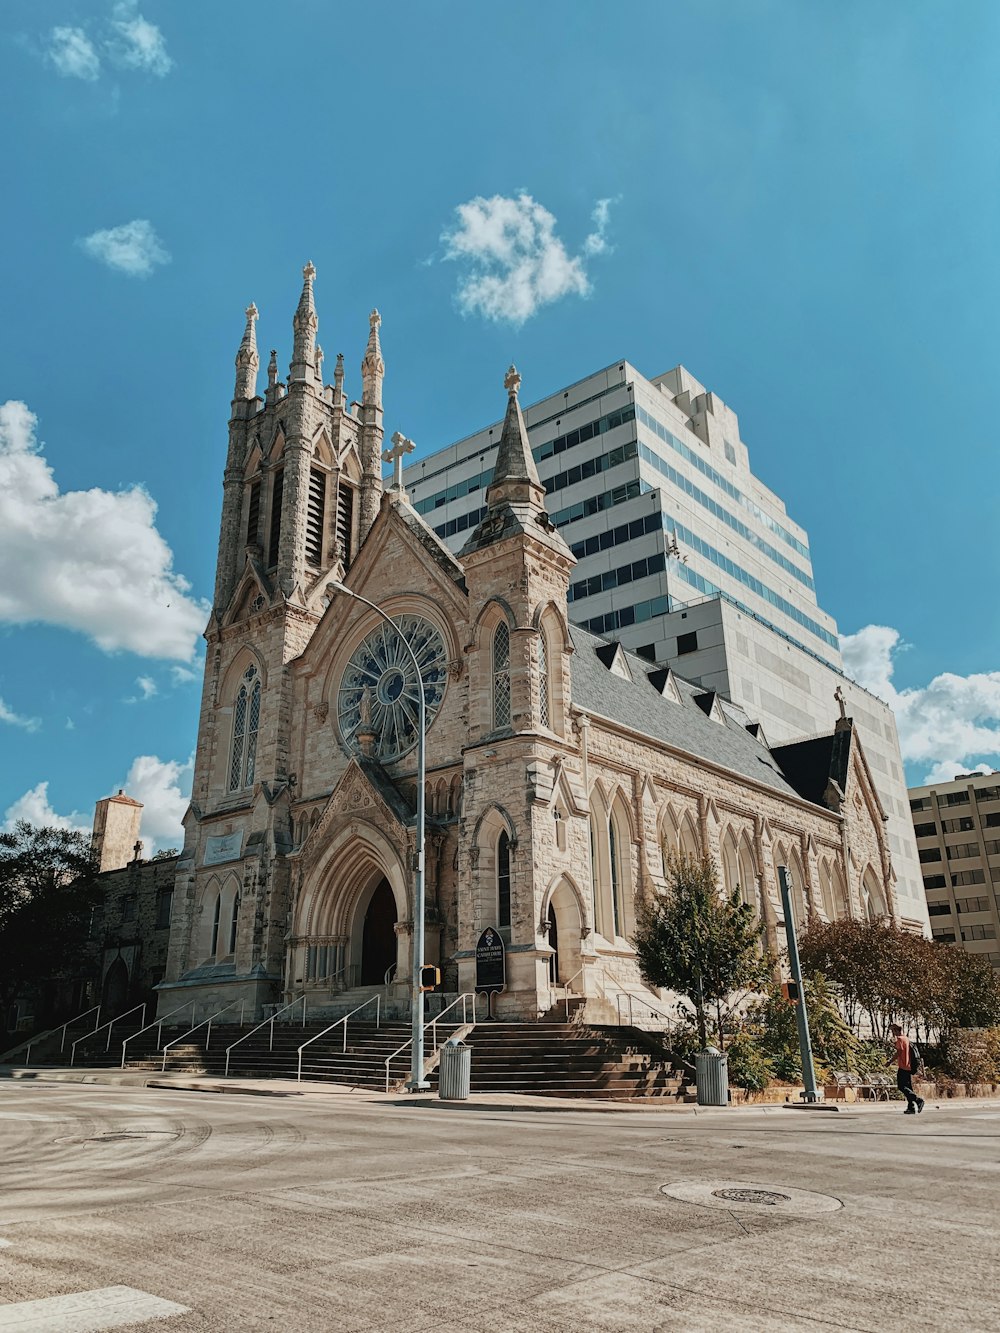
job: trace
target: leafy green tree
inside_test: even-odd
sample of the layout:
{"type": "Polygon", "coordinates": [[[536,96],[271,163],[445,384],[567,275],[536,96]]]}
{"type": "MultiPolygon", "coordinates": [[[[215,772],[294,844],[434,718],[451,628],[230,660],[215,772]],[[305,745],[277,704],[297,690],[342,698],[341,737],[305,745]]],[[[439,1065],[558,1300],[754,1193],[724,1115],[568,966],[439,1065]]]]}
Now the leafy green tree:
{"type": "Polygon", "coordinates": [[[22,820],[9,832],[0,833],[0,998],[5,1010],[27,986],[58,975],[79,962],[80,952],[87,938],[92,910],[102,901],[103,893],[98,880],[98,864],[84,835],[50,827],[36,828],[22,820]]]}
{"type": "Polygon", "coordinates": [[[721,1044],[725,1044],[723,1007],[736,992],[747,992],[763,987],[770,978],[772,962],[762,947],[761,928],[752,909],[742,902],[738,888],[730,897],[720,893],[716,866],[710,857],[692,857],[672,853],[666,867],[667,892],[663,897],[639,905],[633,943],[644,982],[651,987],[674,990],[686,998],[694,1009],[699,1039],[703,1048],[708,1040],[707,1014],[712,1006],[715,1010],[721,1044]]]}

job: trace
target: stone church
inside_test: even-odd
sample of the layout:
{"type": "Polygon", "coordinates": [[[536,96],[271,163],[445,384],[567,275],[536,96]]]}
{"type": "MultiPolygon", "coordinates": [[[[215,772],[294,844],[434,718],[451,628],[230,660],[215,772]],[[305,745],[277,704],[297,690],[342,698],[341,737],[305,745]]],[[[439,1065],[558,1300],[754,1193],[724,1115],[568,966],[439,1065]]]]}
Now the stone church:
{"type": "Polygon", "coordinates": [[[315,269],[307,264],[295,319],[290,374],[281,381],[272,351],[261,398],[253,305],[238,350],[193,790],[175,884],[165,974],[157,989],[161,1015],[195,1000],[202,1014],[242,1005],[248,1017],[305,991],[316,1003],[377,987],[401,1013],[410,989],[418,726],[416,657],[426,697],[426,962],[439,965],[446,994],[474,988],[476,939],[492,925],[507,942],[507,983],[497,1013],[535,1021],[567,992],[607,1005],[622,995],[645,996],[629,942],[637,900],[663,891],[665,855],[672,849],[712,855],[726,889],[738,888],[778,945],[781,913],[775,866],[791,868],[797,919],[897,914],[884,817],[852,720],[832,710],[829,733],[771,750],[759,727],[729,700],[568,623],[566,594],[575,558],[549,518],[519,404],[519,375],[508,370],[501,442],[483,519],[456,558],[413,509],[401,485],[401,458],[414,446],[398,431],[385,441],[380,317],[373,311],[361,369],[361,402],[348,401],[342,356],[325,384],[314,295],[315,269]],[[381,607],[391,626],[351,592],[381,607]]]}

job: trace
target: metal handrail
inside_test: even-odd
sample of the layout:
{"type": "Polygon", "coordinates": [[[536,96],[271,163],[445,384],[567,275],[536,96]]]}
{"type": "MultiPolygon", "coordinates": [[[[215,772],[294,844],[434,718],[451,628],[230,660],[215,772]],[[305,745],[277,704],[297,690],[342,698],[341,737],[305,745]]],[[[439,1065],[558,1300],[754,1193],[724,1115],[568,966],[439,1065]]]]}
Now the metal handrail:
{"type": "Polygon", "coordinates": [[[31,1047],[44,1037],[61,1030],[60,1053],[64,1051],[65,1040],[68,1027],[95,1012],[95,1010],[99,1019],[102,1005],[98,1004],[69,1020],[59,1029],[53,1029],[34,1038],[28,1043],[25,1054],[25,1066],[29,1063],[31,1047]]]}
{"type": "Polygon", "coordinates": [[[327,976],[303,982],[303,987],[308,986],[313,988],[317,988],[321,987],[325,984],[334,982],[337,978],[354,969],[357,965],[352,963],[346,965],[334,973],[325,975],[327,976]]]}
{"type": "MultiPolygon", "coordinates": [[[[471,999],[473,1007],[473,1024],[475,1020],[475,1006],[477,998],[477,992],[466,992],[461,994],[435,1017],[430,1024],[432,1035],[432,1048],[429,1055],[434,1055],[439,1048],[436,1039],[436,1027],[439,1020],[453,1008],[462,1002],[463,1010],[463,1024],[468,1024],[467,1002],[471,999]]],[[[413,1044],[411,1037],[387,1057],[385,1061],[386,1076],[385,1091],[389,1092],[390,1072],[390,1065],[392,1060],[413,1044]]]]}
{"type": "Polygon", "coordinates": [[[376,1006],[376,1027],[380,1027],[381,995],[375,995],[367,999],[346,1015],[339,1019],[305,1042],[297,1050],[298,1060],[297,1081],[301,1081],[302,1058],[302,1052],[306,1047],[338,1026],[344,1024],[343,1046],[342,1050],[346,1053],[347,1027],[348,1020],[361,1010],[374,1002],[376,1006]]]}
{"type": "Polygon", "coordinates": [[[161,1072],[165,1072],[167,1053],[171,1047],[179,1043],[203,1026],[208,1025],[208,1029],[205,1047],[206,1051],[210,1045],[212,1023],[222,1015],[239,1003],[241,1008],[241,1016],[240,1023],[242,1023],[245,1006],[245,1000],[234,1000],[228,1005],[217,1011],[206,1019],[202,1020],[187,1031],[167,1044],[162,1048],[163,1056],[161,1067],[161,1072]]]}
{"type": "Polygon", "coordinates": [[[566,982],[562,983],[565,993],[564,997],[565,1013],[567,1023],[569,1018],[569,1001],[571,997],[570,989],[574,981],[584,973],[586,965],[582,965],[566,982]]]}
{"type": "MultiPolygon", "coordinates": [[[[121,1068],[125,1069],[126,1049],[127,1043],[155,1026],[158,1030],[157,1039],[157,1048],[159,1047],[162,1037],[162,1028],[165,1021],[188,1007],[188,1001],[161,1016],[159,1016],[137,1032],[132,1034],[124,1040],[122,1048],[122,1059],[121,1068]]],[[[191,1001],[191,1022],[195,1019],[196,1001],[191,1001]]]]}
{"type": "Polygon", "coordinates": [[[392,963],[386,970],[384,977],[384,985],[387,986],[391,984],[392,978],[398,967],[398,963],[392,963]]]}
{"type": "Polygon", "coordinates": [[[225,1077],[229,1076],[230,1053],[237,1045],[246,1040],[266,1024],[270,1024],[269,1052],[273,1052],[273,1044],[274,1022],[277,1017],[300,1002],[302,1003],[302,1028],[306,1025],[307,1006],[305,992],[287,1004],[276,1011],[248,1032],[239,1038],[226,1049],[226,1056],[225,1077]]]}
{"type": "Polygon", "coordinates": [[[106,1051],[110,1050],[111,1030],[114,1023],[134,1012],[138,1009],[142,1010],[141,1023],[145,1020],[146,1003],[144,1002],[119,1015],[97,1027],[74,1042],[71,1048],[71,1068],[75,1061],[75,1052],[77,1045],[91,1037],[107,1026],[108,1032],[106,1051]]]}
{"type": "Polygon", "coordinates": [[[649,1013],[663,1019],[669,1029],[673,1027],[675,1020],[670,1017],[646,1001],[643,997],[635,996],[620,986],[616,995],[616,1006],[620,1023],[622,1018],[621,1009],[621,998],[623,994],[628,1000],[629,1025],[633,1027],[632,1003],[633,999],[647,1009],[649,1013]]]}

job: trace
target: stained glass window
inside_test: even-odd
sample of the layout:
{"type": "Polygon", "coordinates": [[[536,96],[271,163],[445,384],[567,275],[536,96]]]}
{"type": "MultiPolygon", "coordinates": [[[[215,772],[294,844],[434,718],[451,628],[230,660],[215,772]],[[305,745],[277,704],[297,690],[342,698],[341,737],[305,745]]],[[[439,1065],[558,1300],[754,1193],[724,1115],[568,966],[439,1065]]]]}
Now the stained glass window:
{"type": "Polygon", "coordinates": [[[443,700],[447,675],[447,662],[444,641],[433,624],[415,615],[396,616],[392,626],[384,622],[368,634],[352,655],[339,685],[338,714],[342,737],[348,746],[357,746],[359,730],[369,730],[374,735],[373,752],[384,760],[394,760],[415,747],[418,738],[419,688],[416,668],[405,644],[411,647],[424,688],[426,724],[429,728],[443,700]]]}
{"type": "Polygon", "coordinates": [[[501,929],[511,926],[511,883],[510,860],[510,841],[507,832],[503,831],[500,835],[497,848],[498,925],[501,929]]]}
{"type": "Polygon", "coordinates": [[[511,723],[510,639],[509,629],[506,622],[501,621],[494,632],[492,650],[493,694],[493,728],[509,727],[511,723]]]}
{"type": "Polygon", "coordinates": [[[261,683],[255,666],[250,666],[245,672],[235,701],[233,731],[229,773],[229,791],[233,792],[254,784],[256,749],[261,699],[261,683]]]}
{"type": "Polygon", "coordinates": [[[544,631],[540,631],[538,642],[539,686],[540,696],[540,722],[543,727],[549,727],[549,682],[546,644],[544,631]]]}

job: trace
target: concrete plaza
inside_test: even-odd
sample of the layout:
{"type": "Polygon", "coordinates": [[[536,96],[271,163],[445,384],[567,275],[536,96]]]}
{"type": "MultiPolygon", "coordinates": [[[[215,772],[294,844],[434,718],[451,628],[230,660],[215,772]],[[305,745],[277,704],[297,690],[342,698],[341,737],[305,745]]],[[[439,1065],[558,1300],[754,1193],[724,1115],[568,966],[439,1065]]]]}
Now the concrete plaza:
{"type": "Polygon", "coordinates": [[[265,1096],[3,1079],[0,1083],[0,1329],[73,1333],[115,1327],[184,1330],[388,1331],[577,1333],[581,1330],[1000,1328],[993,1269],[999,1248],[1000,1107],[982,1103],[929,1107],[921,1117],[903,1118],[898,1105],[815,1113],[780,1109],[592,1111],[489,1101],[461,1104],[329,1094],[265,1096]],[[765,1202],[718,1198],[713,1191],[745,1185],[784,1197],[765,1202]]]}

